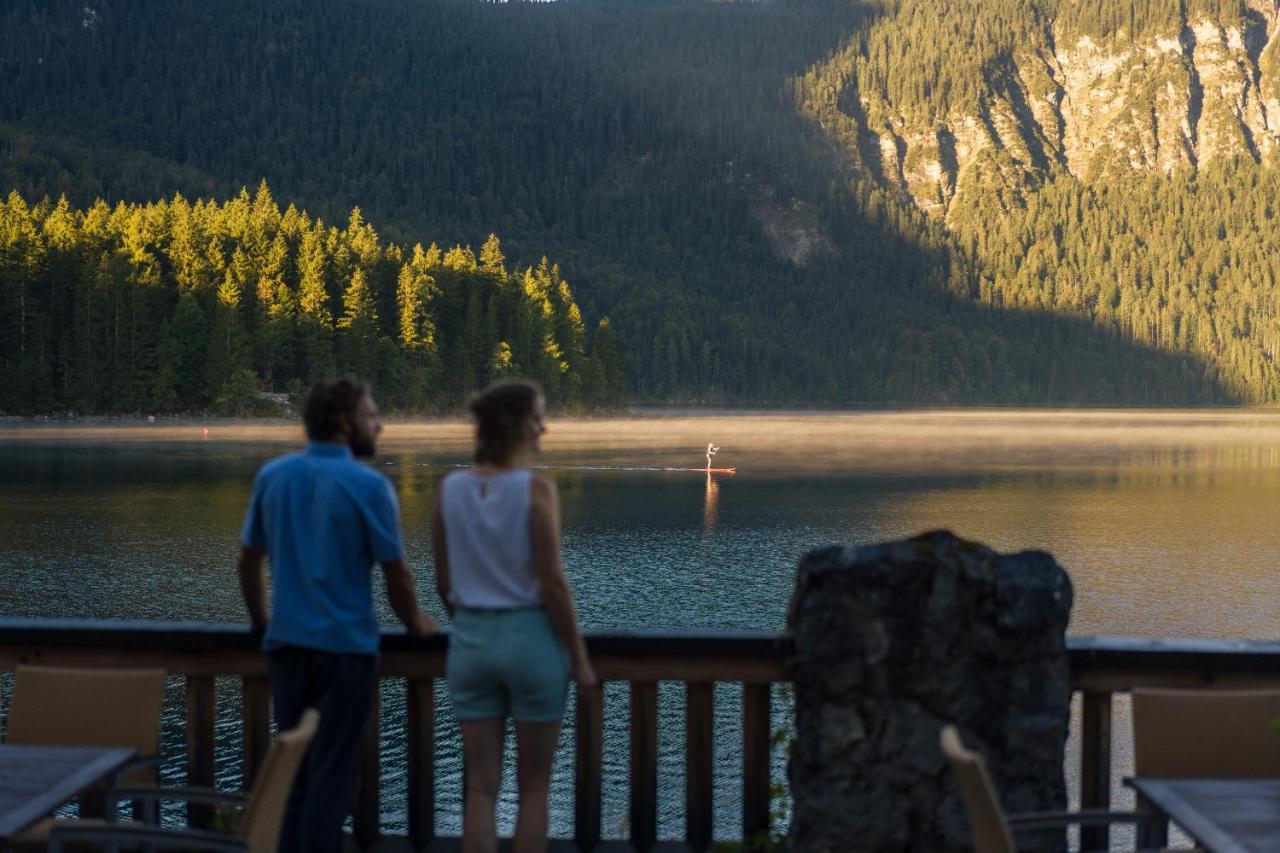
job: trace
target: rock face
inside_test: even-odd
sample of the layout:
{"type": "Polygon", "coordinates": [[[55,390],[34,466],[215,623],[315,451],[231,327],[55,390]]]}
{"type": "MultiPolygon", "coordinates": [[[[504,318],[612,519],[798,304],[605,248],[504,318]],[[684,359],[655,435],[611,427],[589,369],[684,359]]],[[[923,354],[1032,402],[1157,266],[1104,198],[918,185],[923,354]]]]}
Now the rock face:
{"type": "MultiPolygon", "coordinates": [[[[796,720],[798,744],[788,769],[794,805],[790,839],[794,851],[934,851],[970,849],[969,830],[959,793],[937,743],[941,725],[956,723],[968,745],[985,754],[996,786],[1009,813],[1066,808],[1063,760],[1069,720],[1070,676],[1064,637],[1072,601],[1071,581],[1049,554],[1037,552],[1003,555],[943,531],[900,542],[860,548],[837,547],[810,552],[801,562],[788,622],[796,644],[796,720]]],[[[1021,849],[1060,850],[1066,845],[1061,832],[1036,837],[1019,836],[1021,849]]]]}
{"type": "MultiPolygon", "coordinates": [[[[1071,31],[1051,20],[1035,38],[1011,48],[986,70],[983,90],[963,106],[904,107],[880,87],[858,89],[851,70],[859,59],[841,56],[818,70],[832,96],[804,107],[859,165],[885,185],[905,191],[920,209],[944,219],[973,195],[973,186],[1001,182],[1015,197],[1026,183],[1036,183],[1051,169],[1062,169],[1089,183],[1125,170],[1170,172],[1179,169],[1196,169],[1217,158],[1246,157],[1261,161],[1280,148],[1280,0],[1246,0],[1241,15],[1218,19],[1186,10],[1163,30],[1134,36],[1122,30],[1102,36],[1071,31]]],[[[1050,6],[1028,0],[1028,13],[1049,15],[1050,6]]],[[[963,3],[947,14],[965,16],[963,3]]],[[[913,59],[908,50],[898,61],[910,65],[913,59]]]]}

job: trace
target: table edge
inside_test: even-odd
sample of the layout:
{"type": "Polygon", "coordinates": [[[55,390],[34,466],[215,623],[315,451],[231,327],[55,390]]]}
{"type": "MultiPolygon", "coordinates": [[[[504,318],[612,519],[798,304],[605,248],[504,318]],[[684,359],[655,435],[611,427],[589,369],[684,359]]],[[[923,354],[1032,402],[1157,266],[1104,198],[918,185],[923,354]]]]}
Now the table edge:
{"type": "Polygon", "coordinates": [[[138,749],[126,747],[60,746],[33,744],[6,744],[0,746],[5,747],[93,750],[99,753],[94,759],[69,777],[73,781],[66,787],[75,787],[71,792],[55,800],[51,797],[35,798],[5,815],[0,815],[0,840],[10,842],[62,804],[137,757],[138,749]]]}

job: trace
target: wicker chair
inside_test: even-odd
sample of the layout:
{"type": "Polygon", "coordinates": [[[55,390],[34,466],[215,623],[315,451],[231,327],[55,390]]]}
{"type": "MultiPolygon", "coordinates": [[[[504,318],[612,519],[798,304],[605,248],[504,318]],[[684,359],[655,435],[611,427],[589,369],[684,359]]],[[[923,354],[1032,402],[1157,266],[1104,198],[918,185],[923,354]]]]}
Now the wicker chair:
{"type": "MultiPolygon", "coordinates": [[[[141,757],[114,774],[107,787],[121,784],[154,784],[157,778],[161,711],[164,697],[166,673],[161,669],[133,670],[84,669],[25,665],[16,667],[6,739],[9,744],[38,745],[130,747],[141,757]]],[[[46,843],[51,829],[61,822],[50,817],[35,824],[14,841],[17,849],[46,843]]],[[[116,802],[108,797],[102,807],[107,819],[114,819],[116,802]]],[[[82,803],[100,798],[105,788],[82,799],[82,803]]],[[[102,819],[81,819],[82,824],[102,825],[102,819]]]]}
{"type": "Polygon", "coordinates": [[[1116,812],[1100,810],[1084,810],[1076,812],[1041,812],[1006,816],[993,787],[982,756],[966,748],[954,726],[948,725],[942,728],[940,738],[942,750],[958,782],[973,836],[975,853],[1016,853],[1014,834],[1025,831],[1064,829],[1069,825],[1094,826],[1122,823],[1144,824],[1152,819],[1150,815],[1133,812],[1116,812]]]}
{"type": "Polygon", "coordinates": [[[158,669],[132,670],[89,669],[19,665],[16,669],[6,739],[10,744],[130,747],[137,750],[142,759],[121,771],[117,777],[131,784],[155,783],[158,763],[160,720],[164,697],[166,673],[158,669]]]}
{"type": "MultiPolygon", "coordinates": [[[[1153,689],[1139,688],[1132,691],[1132,711],[1135,776],[1153,779],[1202,778],[1263,778],[1280,776],[1280,738],[1272,728],[1280,716],[1280,690],[1153,689]]],[[[1167,821],[1151,827],[1145,840],[1153,844],[1167,843],[1167,821]]]]}
{"type": "Polygon", "coordinates": [[[188,829],[172,829],[134,823],[120,823],[96,827],[56,827],[50,837],[49,853],[59,853],[68,845],[94,845],[114,849],[120,845],[136,846],[143,845],[156,850],[175,849],[195,851],[248,851],[252,853],[275,853],[288,799],[295,777],[319,724],[319,712],[308,708],[295,728],[280,733],[271,746],[248,795],[201,788],[122,788],[110,793],[122,799],[178,800],[215,804],[243,804],[244,810],[234,831],[230,833],[188,829]]]}

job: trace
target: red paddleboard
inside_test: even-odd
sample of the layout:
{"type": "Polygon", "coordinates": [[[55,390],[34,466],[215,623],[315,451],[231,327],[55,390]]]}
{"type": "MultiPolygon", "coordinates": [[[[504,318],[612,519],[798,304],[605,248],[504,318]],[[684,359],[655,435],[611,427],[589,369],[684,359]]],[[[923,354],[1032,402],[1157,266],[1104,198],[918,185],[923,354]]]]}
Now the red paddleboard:
{"type": "Polygon", "coordinates": [[[695,469],[685,469],[692,472],[709,473],[736,474],[736,468],[699,468],[695,469]]]}

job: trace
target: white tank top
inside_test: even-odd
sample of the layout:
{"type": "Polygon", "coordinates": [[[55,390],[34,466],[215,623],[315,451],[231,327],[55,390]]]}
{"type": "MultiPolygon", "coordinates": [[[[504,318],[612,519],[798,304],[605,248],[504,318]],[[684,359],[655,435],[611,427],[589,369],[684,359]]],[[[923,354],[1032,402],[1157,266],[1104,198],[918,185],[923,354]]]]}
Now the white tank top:
{"type": "Polygon", "coordinates": [[[442,480],[441,509],[445,532],[452,602],[459,607],[479,609],[514,609],[541,605],[540,590],[533,562],[531,535],[531,472],[525,468],[494,474],[478,474],[470,470],[453,472],[442,480]]]}

